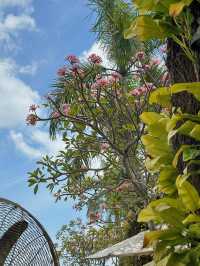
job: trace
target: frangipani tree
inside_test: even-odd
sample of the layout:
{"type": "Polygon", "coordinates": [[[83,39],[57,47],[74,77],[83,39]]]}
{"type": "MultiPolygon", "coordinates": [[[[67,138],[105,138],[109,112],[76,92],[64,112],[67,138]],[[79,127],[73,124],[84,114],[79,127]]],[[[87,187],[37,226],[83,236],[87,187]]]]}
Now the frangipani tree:
{"type": "MultiPolygon", "coordinates": [[[[140,137],[144,134],[144,125],[140,119],[141,112],[152,110],[148,102],[149,94],[158,87],[168,85],[170,81],[161,58],[154,58],[150,52],[151,48],[147,49],[136,40],[124,40],[123,33],[132,16],[128,12],[128,6],[121,1],[94,1],[100,15],[95,28],[100,33],[99,37],[112,62],[112,67],[103,66],[101,57],[93,53],[84,61],[73,55],[66,56],[66,65],[58,70],[56,83],[54,85],[55,89],[48,94],[47,101],[44,106],[49,114],[45,117],[40,117],[37,111],[38,107],[34,105],[30,107],[30,113],[27,118],[28,124],[34,125],[40,122],[49,122],[51,138],[55,138],[57,134],[61,135],[66,145],[65,149],[55,157],[44,156],[38,163],[39,167],[29,174],[29,185],[34,187],[34,192],[37,193],[39,185],[45,184],[49,190],[55,196],[56,200],[66,200],[70,198],[75,200],[75,209],[80,210],[85,206],[88,211],[89,224],[96,224],[104,236],[110,231],[110,243],[138,232],[141,227],[136,221],[136,216],[139,211],[154,195],[154,175],[148,173],[144,164],[147,155],[140,137]],[[121,233],[116,240],[113,236],[117,231],[121,233]]],[[[159,106],[154,108],[160,110],[159,106]]],[[[72,253],[68,248],[67,252],[72,253]]]]}

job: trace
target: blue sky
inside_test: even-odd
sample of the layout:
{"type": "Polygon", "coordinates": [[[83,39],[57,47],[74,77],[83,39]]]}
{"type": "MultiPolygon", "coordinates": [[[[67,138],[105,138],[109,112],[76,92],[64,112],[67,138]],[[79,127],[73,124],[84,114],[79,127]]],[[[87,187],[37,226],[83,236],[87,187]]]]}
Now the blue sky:
{"type": "Polygon", "coordinates": [[[54,154],[63,147],[63,143],[59,139],[55,142],[51,143],[48,136],[48,128],[43,125],[34,128],[26,126],[25,122],[25,118],[28,112],[28,107],[31,103],[38,102],[42,102],[44,96],[49,90],[53,81],[56,76],[57,69],[64,64],[64,57],[71,53],[84,57],[90,52],[102,53],[97,43],[95,43],[95,36],[90,31],[93,19],[86,0],[0,0],[0,182],[0,197],[4,197],[19,203],[30,211],[44,225],[51,236],[55,239],[55,235],[61,226],[77,215],[72,208],[72,203],[54,203],[53,197],[49,195],[45,189],[40,189],[38,195],[34,196],[32,191],[27,185],[27,172],[35,169],[35,163],[43,153],[54,154]]]}

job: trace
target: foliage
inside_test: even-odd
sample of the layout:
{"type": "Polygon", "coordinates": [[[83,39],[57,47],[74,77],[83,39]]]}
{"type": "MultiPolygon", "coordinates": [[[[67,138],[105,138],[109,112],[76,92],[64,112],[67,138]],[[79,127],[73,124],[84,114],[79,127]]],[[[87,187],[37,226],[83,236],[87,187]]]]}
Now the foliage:
{"type": "MultiPolygon", "coordinates": [[[[139,51],[130,60],[129,70],[125,75],[117,70],[102,66],[100,57],[93,54],[89,56],[87,61],[79,62],[78,58],[72,55],[67,57],[67,65],[58,70],[58,79],[55,85],[56,89],[48,95],[45,105],[49,114],[46,118],[39,117],[36,106],[31,106],[31,118],[29,124],[50,121],[50,132],[53,139],[57,134],[62,135],[65,145],[65,150],[59,152],[56,157],[45,156],[38,162],[39,166],[35,171],[29,173],[29,185],[33,187],[36,194],[40,185],[45,184],[48,190],[55,196],[56,200],[72,198],[75,202],[74,209],[80,210],[86,207],[90,223],[100,225],[105,234],[108,224],[112,224],[109,228],[111,232],[117,228],[123,229],[125,233],[132,229],[128,226],[131,220],[135,220],[138,212],[144,205],[146,201],[154,196],[152,188],[154,184],[153,175],[148,174],[144,165],[145,155],[141,138],[145,128],[139,117],[144,110],[151,110],[148,101],[149,93],[158,86],[165,85],[169,83],[165,68],[161,65],[159,60],[149,58],[143,51],[139,51]]],[[[74,231],[74,238],[78,237],[74,231]]],[[[110,240],[115,243],[115,238],[110,240]]]]}
{"type": "Polygon", "coordinates": [[[189,45],[195,42],[195,36],[192,32],[192,24],[194,19],[191,13],[188,8],[194,0],[183,0],[179,1],[175,0],[169,0],[159,1],[139,0],[137,1],[133,1],[138,10],[139,14],[136,18],[134,18],[129,28],[125,32],[125,38],[129,38],[138,37],[142,41],[157,39],[165,40],[167,38],[172,38],[184,51],[187,57],[191,59],[194,64],[196,61],[196,55],[189,45]]]}
{"type": "Polygon", "coordinates": [[[144,222],[154,221],[157,225],[161,225],[160,229],[146,234],[145,239],[145,245],[155,243],[154,265],[200,265],[199,249],[200,245],[200,218],[199,214],[200,202],[199,194],[196,189],[190,182],[191,175],[199,179],[199,170],[192,166],[199,164],[199,137],[200,119],[199,114],[195,115],[182,113],[180,109],[176,110],[171,104],[171,97],[178,92],[185,91],[194,95],[195,98],[199,100],[200,94],[199,90],[200,83],[181,83],[175,84],[169,88],[160,88],[151,94],[150,101],[168,109],[164,109],[160,114],[152,112],[143,113],[140,118],[145,122],[147,132],[142,139],[149,157],[146,163],[149,171],[158,172],[159,174],[157,185],[158,191],[164,195],[163,198],[153,201],[144,209],[139,214],[138,220],[144,222]],[[196,144],[180,146],[178,150],[174,152],[172,148],[173,137],[177,134],[188,136],[196,142],[196,144]],[[183,158],[184,164],[184,169],[182,174],[178,173],[178,165],[180,158],[183,158]],[[165,230],[162,226],[165,225],[165,230]]]}
{"type": "Polygon", "coordinates": [[[66,263],[73,259],[73,265],[91,265],[84,259],[87,255],[118,241],[137,233],[144,227],[136,222],[136,216],[148,201],[155,196],[154,186],[155,174],[149,174],[144,164],[146,156],[141,138],[144,132],[144,125],[140,120],[140,116],[143,111],[153,111],[161,108],[149,106],[148,99],[151,91],[158,87],[169,85],[170,81],[166,70],[159,58],[154,58],[156,52],[160,54],[158,49],[160,42],[149,41],[148,43],[141,43],[135,39],[124,39],[123,34],[125,28],[131,23],[132,17],[135,13],[134,9],[129,12],[129,6],[122,1],[92,0],[92,6],[96,11],[98,18],[93,30],[98,33],[98,38],[107,53],[110,60],[110,65],[105,67],[100,57],[95,54],[89,55],[87,59],[80,62],[79,58],[73,55],[66,57],[67,64],[58,71],[58,76],[54,85],[55,89],[47,95],[47,101],[43,107],[48,112],[45,118],[38,115],[38,106],[32,105],[30,109],[31,113],[27,117],[28,124],[34,125],[39,122],[49,122],[50,134],[53,140],[57,136],[62,137],[66,148],[53,157],[45,156],[38,162],[38,168],[30,173],[28,182],[36,194],[41,184],[46,186],[54,196],[56,200],[66,200],[71,199],[75,201],[74,208],[78,211],[87,209],[88,225],[72,223],[63,227],[58,235],[61,252],[61,256],[66,263]],[[95,236],[95,240],[89,236],[92,232],[95,236]],[[106,234],[110,237],[106,241],[106,234]]]}

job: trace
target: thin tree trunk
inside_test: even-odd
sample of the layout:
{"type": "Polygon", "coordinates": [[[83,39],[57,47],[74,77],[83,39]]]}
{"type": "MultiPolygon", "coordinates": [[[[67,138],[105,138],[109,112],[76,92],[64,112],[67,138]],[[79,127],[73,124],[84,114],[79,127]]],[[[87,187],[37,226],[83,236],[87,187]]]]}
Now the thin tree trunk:
{"type": "MultiPolygon", "coordinates": [[[[187,57],[181,47],[175,43],[172,39],[167,39],[167,66],[172,82],[173,83],[177,83],[194,82],[199,81],[200,71],[200,60],[197,60],[196,65],[193,64],[191,60],[187,57]]],[[[192,114],[197,114],[200,110],[200,102],[195,99],[193,95],[187,92],[180,92],[172,96],[172,105],[177,108],[180,108],[182,112],[192,114]]],[[[195,34],[199,26],[198,22],[200,18],[200,3],[194,0],[189,8],[193,16],[192,29],[192,34],[195,34]]],[[[200,144],[200,143],[189,137],[184,136],[180,134],[176,134],[172,139],[172,144],[175,151],[179,149],[181,145],[188,144],[200,144]]],[[[199,177],[195,175],[191,177],[190,181],[196,188],[200,192],[200,175],[199,177]]],[[[185,163],[183,161],[182,155],[180,155],[178,163],[178,169],[180,174],[182,174],[185,167],[185,163]]],[[[195,42],[191,48],[193,49],[196,54],[197,58],[200,58],[200,45],[198,48],[198,42],[195,42]]],[[[192,170],[198,170],[194,168],[199,166],[191,165],[192,170]]],[[[178,123],[177,126],[181,126],[178,123]]]]}

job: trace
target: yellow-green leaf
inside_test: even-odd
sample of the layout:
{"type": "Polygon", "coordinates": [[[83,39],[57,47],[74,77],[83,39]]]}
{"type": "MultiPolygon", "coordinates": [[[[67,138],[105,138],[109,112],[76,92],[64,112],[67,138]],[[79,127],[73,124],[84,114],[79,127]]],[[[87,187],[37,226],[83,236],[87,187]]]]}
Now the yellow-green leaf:
{"type": "Polygon", "coordinates": [[[171,86],[170,90],[171,88],[171,93],[178,93],[184,91],[186,91],[194,95],[195,98],[200,101],[200,82],[194,82],[190,83],[177,83],[172,86],[171,86]]]}
{"type": "Polygon", "coordinates": [[[185,6],[185,2],[184,4],[181,0],[181,2],[175,3],[170,5],[169,12],[170,16],[176,17],[177,16],[180,14],[185,6]]]}
{"type": "Polygon", "coordinates": [[[132,23],[130,27],[124,32],[124,36],[127,40],[128,39],[135,37],[137,37],[142,41],[144,41],[156,38],[163,39],[167,37],[167,36],[163,28],[160,26],[158,21],[154,20],[151,16],[147,15],[141,15],[143,16],[138,16],[132,23]]]}
{"type": "Polygon", "coordinates": [[[196,140],[200,140],[200,125],[198,125],[196,124],[190,133],[190,136],[196,139],[196,140]]]}
{"type": "Polygon", "coordinates": [[[200,223],[200,216],[195,214],[190,214],[183,220],[183,224],[187,224],[196,222],[200,223]]]}
{"type": "Polygon", "coordinates": [[[162,106],[163,107],[171,107],[171,101],[170,103],[171,97],[171,96],[169,88],[165,87],[160,87],[162,88],[159,88],[154,91],[150,94],[149,101],[150,104],[158,104],[162,106]]]}
{"type": "Polygon", "coordinates": [[[185,207],[188,211],[196,211],[198,208],[199,210],[199,195],[197,191],[193,185],[187,181],[182,182],[182,178],[180,175],[177,179],[176,183],[178,191],[178,193],[185,207]]]}
{"type": "Polygon", "coordinates": [[[173,194],[176,190],[175,182],[176,180],[177,174],[178,176],[176,169],[172,167],[165,167],[160,173],[158,180],[158,187],[159,191],[168,194],[173,194]]]}
{"type": "Polygon", "coordinates": [[[144,209],[139,213],[138,218],[138,222],[142,222],[157,221],[161,221],[159,216],[154,209],[149,206],[148,207],[144,209]]]}
{"type": "Polygon", "coordinates": [[[155,112],[143,112],[140,116],[141,120],[146,124],[149,125],[153,124],[157,122],[161,119],[163,118],[163,116],[155,112]]]}
{"type": "Polygon", "coordinates": [[[192,0],[183,0],[181,1],[180,1],[176,3],[171,4],[169,8],[169,12],[170,16],[176,17],[176,16],[180,15],[180,13],[184,10],[182,9],[186,6],[189,6],[191,4],[192,0]]]}

